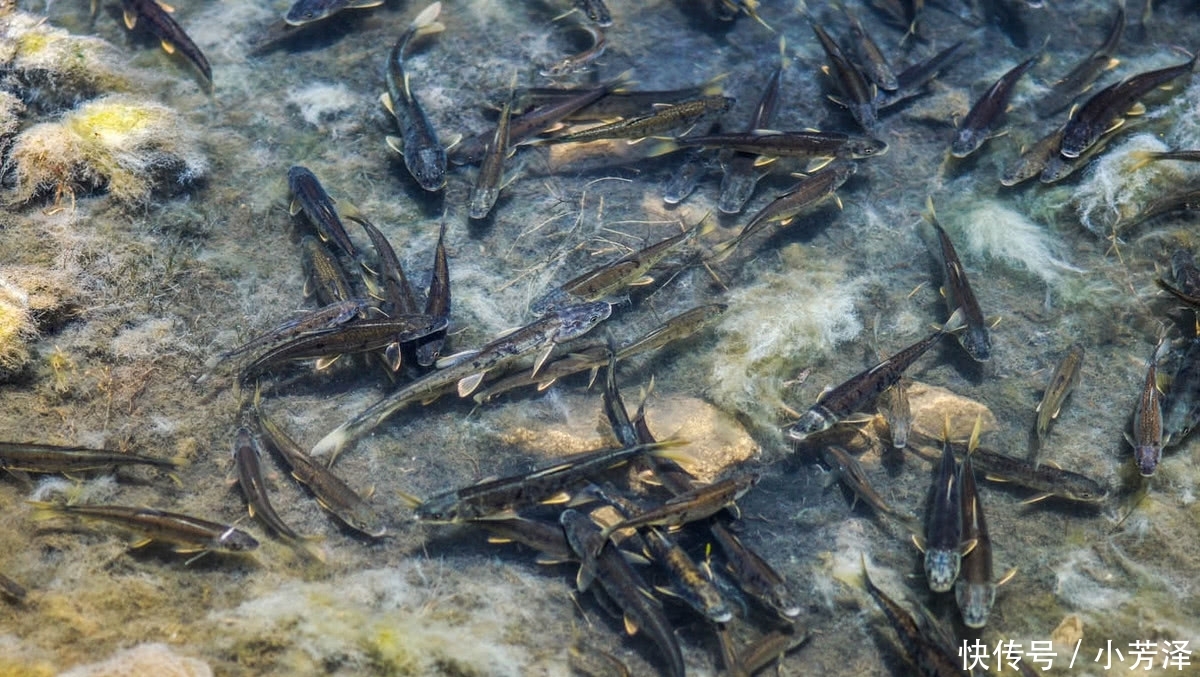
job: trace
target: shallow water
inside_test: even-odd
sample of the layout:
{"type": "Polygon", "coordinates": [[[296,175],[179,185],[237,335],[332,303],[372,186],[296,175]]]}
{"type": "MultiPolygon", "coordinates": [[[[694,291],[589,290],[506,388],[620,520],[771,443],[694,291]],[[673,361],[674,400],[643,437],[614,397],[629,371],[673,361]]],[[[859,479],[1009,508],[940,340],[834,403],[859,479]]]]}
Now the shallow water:
{"type": "MultiPolygon", "coordinates": [[[[581,377],[476,408],[449,398],[401,413],[339,459],[336,469],[391,518],[390,537],[371,544],[339,530],[281,470],[274,470],[273,499],[282,517],[325,552],[326,563],[307,562],[246,517],[230,457],[240,398],[222,372],[196,383],[211,358],[307,307],[296,232],[288,217],[287,167],[303,163],[342,204],[352,204],[384,230],[416,285],[426,285],[439,223],[445,218],[454,294],[452,349],[466,349],[529,320],[528,303],[578,272],[679,232],[715,210],[719,175],[709,175],[691,198],[673,208],[660,198],[679,156],[643,159],[645,143],[520,149],[512,160],[518,174],[487,221],[467,223],[465,205],[474,169],[453,168],[444,195],[425,195],[383,141],[394,125],[378,102],[387,51],[421,6],[394,3],[340,14],[323,27],[252,56],[254,38],[287,7],[233,0],[177,7],[176,17],[213,63],[214,96],[206,96],[187,63],[124,31],[116,6],[103,7],[91,29],[82,6],[21,6],[60,27],[105,38],[162,82],[148,89],[202,131],[211,172],[204,184],[132,209],[101,194],[79,195],[73,208],[47,214],[42,200],[0,216],[0,275],[58,299],[23,373],[1,387],[0,438],[102,446],[191,459],[176,483],[143,470],[56,484],[0,481],[0,503],[12,517],[0,536],[0,570],[30,589],[25,603],[0,605],[0,674],[53,674],[139,644],[161,642],[223,674],[567,674],[567,648],[578,639],[618,657],[638,676],[662,669],[654,644],[624,633],[587,595],[574,596],[574,566],[539,567],[524,547],[488,545],[474,529],[413,525],[397,491],[423,496],[600,445],[606,435],[599,394],[581,377]],[[142,504],[236,522],[264,542],[253,558],[132,553],[116,531],[33,520],[24,500],[58,493],[97,503],[142,504]]],[[[1025,458],[1041,391],[1072,342],[1086,346],[1082,381],[1055,423],[1042,457],[1110,485],[1114,499],[1094,508],[1052,500],[1024,506],[1032,492],[981,481],[998,575],[1015,566],[1016,578],[1001,588],[987,629],[957,636],[987,643],[1062,640],[1050,674],[1092,675],[1134,672],[1131,642],[1156,642],[1155,674],[1190,674],[1162,667],[1164,641],[1199,641],[1195,440],[1168,450],[1144,500],[1131,510],[1138,482],[1124,437],[1160,327],[1189,332],[1191,316],[1158,292],[1153,280],[1176,246],[1195,246],[1190,216],[1167,216],[1125,231],[1115,243],[1082,228],[1075,202],[1100,193],[1096,174],[1052,186],[999,187],[998,177],[1020,148],[1051,128],[1029,108],[1048,83],[1101,41],[1112,9],[1089,1],[1028,10],[1028,47],[1017,49],[995,25],[975,26],[939,5],[925,10],[927,42],[907,40],[865,8],[860,14],[896,63],[908,64],[962,38],[971,46],[925,96],[881,117],[889,153],[863,163],[838,196],[773,236],[750,241],[722,265],[657,271],[606,324],[619,339],[634,337],[684,309],[718,300],[731,305],[723,319],[685,344],[632,360],[618,372],[628,404],[655,378],[646,413],[657,434],[693,435],[705,422],[725,430],[709,469],[743,457],[764,479],[740,503],[745,539],[783,572],[806,607],[798,620],[814,637],[780,663],[783,674],[907,674],[893,633],[864,592],[850,585],[865,552],[874,581],[961,631],[952,597],[927,592],[908,532],[825,485],[813,444],[794,451],[778,432],[825,389],[919,338],[946,317],[939,270],[920,227],[927,195],[956,244],[992,328],[993,359],[978,366],[948,339],[909,372],[916,381],[954,392],[921,415],[925,432],[938,436],[942,415],[957,415],[952,436],[966,438],[977,402],[995,415],[983,445],[1025,458]],[[945,159],[955,122],[994,79],[1030,54],[1049,35],[1048,56],[1017,88],[1009,133],[962,162],[945,159]],[[1109,641],[1124,652],[1123,664],[1094,660],[1109,641]]],[[[695,85],[726,72],[725,92],[738,99],[724,126],[742,128],[786,38],[787,65],[775,127],[856,131],[851,117],[826,100],[820,48],[792,3],[763,3],[764,21],[713,22],[688,2],[614,3],[599,80],[630,70],[640,89],[695,85]]],[[[521,85],[547,85],[537,72],[587,45],[560,3],[446,2],[440,35],[423,38],[408,60],[414,90],[444,137],[486,129],[515,72],[521,85]]],[[[300,366],[277,375],[263,405],[301,444],[309,445],[390,390],[377,368],[345,358],[320,374],[300,366]]],[[[889,503],[921,517],[933,466],[916,456],[883,463],[880,424],[833,432],[859,454],[869,476],[889,503]]],[[[1197,48],[1192,3],[1169,2],[1156,9],[1141,40],[1131,25],[1120,51],[1122,63],[1099,83],[1183,60],[1169,45],[1197,48]]],[[[1148,122],[1113,143],[1150,133],[1183,148],[1200,142],[1193,118],[1200,89],[1191,86],[1149,107],[1148,122]]],[[[690,674],[715,674],[720,657],[703,620],[674,612],[690,674]]],[[[701,238],[705,249],[727,238],[795,180],[779,170],[763,180],[745,211],[701,238]]],[[[1135,197],[1193,177],[1185,167],[1157,171],[1135,197]]],[[[841,35],[846,24],[829,11],[817,13],[841,35]]],[[[748,640],[768,622],[736,631],[748,640]]]]}

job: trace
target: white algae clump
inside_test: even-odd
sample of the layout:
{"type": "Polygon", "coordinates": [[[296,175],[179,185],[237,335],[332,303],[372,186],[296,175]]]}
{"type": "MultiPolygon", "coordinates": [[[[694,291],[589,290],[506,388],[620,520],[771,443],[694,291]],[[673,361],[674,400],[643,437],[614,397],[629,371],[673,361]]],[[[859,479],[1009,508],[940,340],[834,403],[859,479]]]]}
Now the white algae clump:
{"type": "Polygon", "coordinates": [[[14,143],[9,160],[14,167],[16,182],[15,202],[24,203],[52,191],[57,199],[74,195],[77,190],[87,191],[103,188],[117,201],[135,203],[147,201],[153,192],[175,184],[189,184],[202,177],[207,170],[207,160],[199,145],[198,135],[175,111],[159,103],[123,95],[111,95],[85,104],[63,115],[59,121],[37,124],[21,133],[14,143]]]}
{"type": "Polygon", "coordinates": [[[991,259],[1009,268],[1026,273],[1040,280],[1049,287],[1059,284],[1063,272],[1083,273],[1083,271],[1060,258],[1057,252],[1061,249],[1059,243],[1045,227],[1033,222],[1025,215],[994,201],[975,200],[972,207],[966,211],[944,219],[946,227],[950,230],[958,248],[967,259],[991,259]]]}
{"type": "Polygon", "coordinates": [[[1155,161],[1144,164],[1140,153],[1166,151],[1167,147],[1152,134],[1140,134],[1109,150],[1096,161],[1075,193],[1079,217],[1083,226],[1096,235],[1107,237],[1119,232],[1129,224],[1137,221],[1144,207],[1165,192],[1169,192],[1184,184],[1187,176],[1187,163],[1155,161]]]}
{"type": "Polygon", "coordinates": [[[103,662],[80,666],[62,673],[60,677],[211,677],[213,673],[210,667],[202,661],[177,654],[165,644],[156,643],[139,645],[119,652],[103,662]]]}

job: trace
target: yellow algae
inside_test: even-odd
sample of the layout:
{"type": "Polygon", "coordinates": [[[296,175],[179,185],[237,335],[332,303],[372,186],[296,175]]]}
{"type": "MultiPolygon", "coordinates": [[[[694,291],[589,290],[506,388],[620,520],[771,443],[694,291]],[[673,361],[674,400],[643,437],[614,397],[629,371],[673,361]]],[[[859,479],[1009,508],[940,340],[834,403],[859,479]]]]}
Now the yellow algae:
{"type": "Polygon", "coordinates": [[[9,378],[24,368],[30,357],[28,343],[36,334],[29,312],[27,294],[16,286],[0,277],[0,381],[9,378]]]}

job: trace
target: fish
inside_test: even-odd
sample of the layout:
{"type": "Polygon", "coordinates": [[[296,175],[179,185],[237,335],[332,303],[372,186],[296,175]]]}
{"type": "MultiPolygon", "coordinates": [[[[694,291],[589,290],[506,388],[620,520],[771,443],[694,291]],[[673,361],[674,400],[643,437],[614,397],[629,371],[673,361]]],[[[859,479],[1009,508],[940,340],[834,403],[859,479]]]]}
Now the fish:
{"type": "Polygon", "coordinates": [[[864,159],[881,156],[888,151],[887,142],[869,137],[855,136],[842,133],[807,130],[782,131],[766,129],[754,129],[748,132],[712,134],[708,135],[679,137],[674,143],[686,147],[694,146],[725,149],[765,156],[780,157],[856,159],[864,159]]]}
{"type": "Polygon", "coordinates": [[[1063,403],[1079,382],[1081,373],[1080,368],[1086,351],[1081,344],[1073,344],[1055,369],[1041,400],[1035,410],[1037,414],[1036,431],[1039,447],[1043,445],[1048,434],[1051,421],[1058,417],[1063,403]]]}
{"type": "MultiPolygon", "coordinates": [[[[1116,135],[1108,135],[1101,138],[1077,158],[1066,158],[1060,152],[1052,153],[1039,177],[1039,181],[1044,184],[1051,184],[1062,180],[1088,165],[1092,158],[1101,153],[1106,146],[1114,139],[1116,135]]],[[[1125,123],[1123,129],[1128,132],[1145,123],[1145,119],[1137,121],[1125,123]]]]}
{"type": "Polygon", "coordinates": [[[296,164],[288,170],[288,187],[293,196],[289,211],[292,216],[302,211],[316,230],[323,241],[332,241],[347,255],[353,258],[357,255],[357,250],[348,235],[334,205],[334,200],[325,190],[313,172],[305,167],[296,164]]]}
{"type": "Polygon", "coordinates": [[[420,313],[414,292],[405,274],[399,259],[390,243],[380,230],[366,218],[360,215],[350,215],[346,217],[359,224],[367,234],[372,243],[379,261],[379,275],[383,284],[383,299],[386,303],[384,310],[391,315],[412,315],[420,313]]]}
{"type": "Polygon", "coordinates": [[[858,60],[862,67],[863,74],[880,89],[888,91],[894,91],[900,88],[899,82],[887,59],[878,45],[865,30],[856,14],[843,6],[843,12],[850,26],[850,33],[858,60]]]}
{"type": "Polygon", "coordinates": [[[504,163],[509,154],[509,132],[511,115],[511,100],[504,105],[500,114],[495,133],[482,158],[476,180],[468,196],[468,210],[469,218],[477,220],[486,218],[494,206],[504,185],[503,178],[504,163]]]}
{"type": "Polygon", "coordinates": [[[446,183],[447,154],[426,114],[411,89],[408,75],[404,69],[404,53],[411,39],[420,34],[439,32],[445,28],[435,20],[440,13],[441,2],[434,2],[418,14],[392,48],[387,64],[386,77],[387,91],[381,95],[381,102],[396,120],[401,137],[387,136],[388,146],[403,156],[406,168],[422,189],[432,192],[441,190],[446,183]]]}
{"type": "Polygon", "coordinates": [[[1146,375],[1133,419],[1132,436],[1126,434],[1126,439],[1133,448],[1135,464],[1141,477],[1149,477],[1153,475],[1161,458],[1162,448],[1164,443],[1163,422],[1163,411],[1157,373],[1158,362],[1165,353],[1167,344],[1165,340],[1160,339],[1154,353],[1147,363],[1146,375]]]}
{"type": "Polygon", "coordinates": [[[466,397],[476,390],[487,372],[506,365],[533,351],[540,351],[535,361],[535,376],[555,345],[583,335],[611,315],[611,306],[603,301],[561,308],[522,328],[496,339],[477,350],[440,360],[447,360],[447,366],[434,371],[394,391],[367,409],[336,428],[319,441],[312,451],[313,456],[331,455],[331,463],[345,446],[357,440],[396,412],[417,401],[431,401],[452,390],[457,390],[460,397],[466,397]]]}
{"type": "Polygon", "coordinates": [[[963,548],[963,518],[961,498],[961,478],[952,448],[949,443],[948,422],[944,431],[943,452],[932,487],[930,504],[926,522],[926,534],[922,549],[924,553],[924,569],[930,590],[934,592],[946,592],[952,588],[960,570],[963,548]]]}
{"type": "MultiPolygon", "coordinates": [[[[729,214],[739,213],[753,194],[760,176],[757,154],[752,153],[736,152],[722,161],[723,172],[718,201],[718,211],[729,214]]],[[[784,40],[780,39],[781,65],[775,68],[769,78],[746,131],[770,127],[778,105],[781,80],[786,57],[784,40]]]]}
{"type": "Polygon", "coordinates": [[[305,295],[314,295],[322,306],[340,303],[357,298],[351,287],[344,270],[334,254],[317,238],[307,234],[300,241],[302,265],[306,275],[305,295]]]}
{"type": "Polygon", "coordinates": [[[600,536],[600,528],[587,516],[573,509],[561,512],[560,520],[569,543],[581,560],[579,581],[581,590],[592,580],[596,581],[623,614],[626,632],[630,635],[642,630],[652,640],[666,659],[670,677],[685,677],[686,670],[678,640],[660,606],[650,598],[645,582],[615,547],[603,548],[607,541],[600,536]]]}
{"type": "Polygon", "coordinates": [[[630,418],[616,383],[615,373],[617,358],[617,351],[610,338],[607,348],[608,359],[603,396],[603,410],[618,443],[625,447],[636,446],[639,442],[638,435],[635,427],[630,418]]]}
{"type": "Polygon", "coordinates": [[[644,454],[671,454],[670,448],[679,445],[678,439],[659,443],[602,449],[574,455],[532,471],[485,481],[437,494],[421,502],[414,510],[417,521],[436,523],[452,523],[492,519],[512,519],[515,510],[549,501],[559,502],[564,492],[590,476],[624,464],[644,454]]]}
{"type": "Polygon", "coordinates": [[[817,22],[810,20],[811,27],[822,46],[830,65],[824,69],[834,80],[843,98],[831,98],[834,102],[847,108],[858,124],[870,134],[875,134],[879,126],[875,101],[877,89],[874,85],[868,82],[862,71],[847,58],[837,44],[817,22]]]}
{"type": "MultiPolygon", "coordinates": [[[[426,315],[448,324],[452,300],[447,255],[445,244],[446,223],[443,221],[440,227],[438,240],[435,250],[434,264],[427,293],[427,299],[425,310],[426,315]]],[[[423,367],[433,366],[440,356],[445,340],[447,329],[443,329],[419,340],[415,351],[418,364],[423,367]]]]}
{"type": "Polygon", "coordinates": [[[714,161],[713,155],[702,148],[694,148],[688,152],[663,189],[662,196],[664,203],[672,205],[678,204],[692,194],[701,179],[711,171],[714,161]]]}
{"type": "Polygon", "coordinates": [[[1047,170],[1048,166],[1053,159],[1060,156],[1058,150],[1061,144],[1062,135],[1065,127],[1060,125],[1048,134],[1022,150],[1019,159],[1006,169],[1000,181],[1003,186],[1010,187],[1036,177],[1042,176],[1047,170]]]}
{"type": "Polygon", "coordinates": [[[908,396],[908,379],[902,377],[896,384],[880,393],[877,399],[876,406],[878,412],[883,416],[890,434],[893,448],[902,449],[907,446],[907,442],[913,419],[913,415],[908,396]]]}
{"type": "Polygon", "coordinates": [[[293,478],[307,487],[322,508],[348,527],[373,539],[382,538],[387,532],[386,521],[371,505],[339,477],[308,455],[290,436],[263,413],[256,396],[251,421],[269,448],[279,455],[288,467],[293,478]]]}
{"type": "Polygon", "coordinates": [[[892,507],[882,498],[870,483],[860,463],[843,448],[835,445],[826,445],[821,448],[821,458],[830,468],[835,477],[853,492],[855,496],[869,505],[877,512],[894,518],[915,532],[918,523],[915,518],[892,507]]]}
{"type": "Polygon", "coordinates": [[[11,472],[76,474],[111,469],[119,466],[143,465],[174,471],[186,463],[182,458],[160,458],[111,450],[32,443],[0,442],[0,469],[11,472]]]}
{"type": "Polygon", "coordinates": [[[345,9],[375,7],[383,4],[383,0],[296,0],[289,8],[283,18],[286,24],[290,26],[299,26],[320,21],[340,12],[345,9]]]}
{"type": "Polygon", "coordinates": [[[926,218],[937,234],[944,271],[943,293],[948,310],[953,314],[961,307],[964,329],[956,334],[957,339],[969,356],[977,362],[987,362],[991,357],[991,344],[988,327],[959,258],[952,243],[937,219],[931,197],[927,201],[926,218]]]}
{"type": "Polygon", "coordinates": [[[958,329],[961,324],[962,311],[956,311],[947,323],[933,333],[852,377],[838,386],[828,390],[797,421],[786,429],[786,434],[790,439],[800,442],[815,434],[825,431],[869,403],[881,393],[893,386],[902,378],[904,371],[941,339],[946,334],[958,329]]]}
{"type": "Polygon", "coordinates": [[[173,545],[174,551],[183,554],[217,552],[239,553],[254,550],[259,544],[251,535],[234,527],[183,514],[164,511],[147,507],[132,507],[109,505],[71,505],[29,501],[34,510],[33,519],[40,520],[64,516],[107,522],[139,533],[143,537],[133,544],[133,548],[140,548],[152,542],[160,542],[173,545]]]}
{"type": "Polygon", "coordinates": [[[1087,57],[1076,65],[1067,75],[1053,84],[1050,91],[1035,104],[1035,110],[1041,117],[1048,117],[1064,109],[1091,87],[1103,72],[1115,68],[1120,62],[1115,56],[1126,25],[1126,14],[1123,0],[1118,3],[1117,12],[1112,25],[1103,43],[1087,57]]]}
{"type": "Polygon", "coordinates": [[[662,105],[656,111],[593,127],[587,129],[550,138],[545,141],[554,143],[585,142],[606,139],[638,139],[658,135],[675,129],[690,128],[702,120],[719,115],[731,108],[735,100],[729,97],[716,95],[679,103],[662,105]]]}
{"type": "Polygon", "coordinates": [[[1200,422],[1200,335],[1190,340],[1167,391],[1162,397],[1162,429],[1163,446],[1175,446],[1181,443],[1200,422]]]}
{"type": "Polygon", "coordinates": [[[950,64],[964,44],[960,41],[952,44],[925,60],[910,66],[897,74],[898,88],[894,91],[879,89],[876,94],[875,105],[878,110],[884,110],[920,95],[935,77],[950,64]]]}
{"type": "Polygon", "coordinates": [[[515,93],[515,110],[522,110],[532,107],[539,110],[576,100],[586,95],[593,98],[580,106],[576,106],[556,119],[575,121],[609,121],[641,114],[657,105],[680,103],[721,94],[721,82],[728,74],[718,75],[699,85],[669,90],[644,90],[630,89],[626,73],[602,85],[583,89],[554,87],[517,89],[515,93]]]}
{"type": "Polygon", "coordinates": [[[1134,165],[1132,169],[1137,169],[1152,161],[1159,161],[1168,160],[1190,162],[1200,162],[1200,149],[1175,149],[1164,151],[1131,151],[1130,154],[1139,158],[1139,162],[1134,165]]]}
{"type": "Polygon", "coordinates": [[[744,473],[706,485],[696,487],[687,492],[676,495],[658,507],[649,509],[610,525],[603,530],[602,535],[607,539],[615,532],[647,526],[674,527],[707,518],[731,505],[753,487],[759,480],[758,473],[744,473]]]}
{"type": "Polygon", "coordinates": [[[951,155],[957,158],[964,158],[975,152],[992,135],[1006,113],[1012,95],[1019,80],[1040,58],[1040,53],[1022,62],[1005,73],[981,96],[960,123],[951,146],[951,155]]]}
{"type": "Polygon", "coordinates": [[[270,502],[261,468],[261,453],[258,442],[248,428],[244,426],[237,430],[233,451],[233,455],[239,486],[247,501],[249,514],[260,521],[271,531],[281,538],[292,541],[299,541],[303,538],[287,525],[276,512],[270,502]]]}
{"type": "Polygon", "coordinates": [[[964,677],[969,675],[951,653],[919,626],[913,615],[906,610],[875,585],[869,574],[864,554],[862,558],[862,568],[863,578],[867,591],[884,613],[899,639],[907,660],[921,677],[964,677]]]}
{"type": "Polygon", "coordinates": [[[205,87],[211,92],[212,84],[212,72],[210,64],[204,54],[183,29],[170,15],[167,6],[154,0],[122,0],[123,21],[127,29],[133,30],[140,21],[152,33],[159,39],[162,49],[169,54],[174,54],[176,49],[203,75],[205,87]]]}
{"type": "Polygon", "coordinates": [[[489,532],[488,542],[496,544],[517,542],[536,550],[539,554],[537,560],[538,564],[554,564],[579,561],[567,540],[561,525],[557,523],[521,517],[515,517],[508,519],[491,519],[474,522],[489,532]]]}
{"type": "MultiPolygon", "coordinates": [[[[438,320],[422,314],[372,320],[361,320],[324,331],[304,334],[277,346],[242,368],[239,375],[240,382],[246,383],[276,366],[287,362],[309,359],[318,359],[317,369],[328,367],[340,355],[370,352],[387,348],[395,344],[409,343],[446,328],[446,319],[438,320]]],[[[400,366],[397,361],[388,365],[394,370],[400,366]]],[[[395,352],[390,359],[398,359],[399,352],[395,352]]]]}
{"type": "Polygon", "coordinates": [[[1132,76],[1098,92],[1073,111],[1064,131],[1060,152],[1066,159],[1077,158],[1101,138],[1121,125],[1124,120],[1123,116],[1144,96],[1153,90],[1170,82],[1175,79],[1192,72],[1196,62],[1196,54],[1185,63],[1132,76]]]}
{"type": "Polygon", "coordinates": [[[645,274],[677,247],[693,240],[701,233],[710,230],[712,226],[703,221],[674,235],[623,256],[617,260],[581,274],[538,298],[530,304],[530,311],[537,315],[548,313],[566,305],[593,302],[616,295],[629,286],[640,283],[645,274]]]}
{"type": "Polygon", "coordinates": [[[991,542],[982,506],[975,481],[972,460],[973,447],[977,444],[979,423],[977,418],[976,428],[961,467],[961,506],[963,526],[963,541],[975,544],[962,558],[960,575],[955,584],[955,598],[965,627],[977,629],[985,626],[995,599],[996,589],[1010,578],[1011,573],[999,582],[994,582],[991,542]]]}
{"type": "Polygon", "coordinates": [[[803,178],[784,193],[758,211],[735,237],[717,245],[714,249],[713,260],[720,260],[728,256],[737,246],[750,237],[763,230],[771,223],[778,222],[785,226],[791,223],[797,215],[831,197],[835,197],[835,191],[857,171],[857,165],[851,162],[833,162],[803,178]]]}
{"type": "Polygon", "coordinates": [[[315,310],[305,312],[300,316],[284,322],[219,356],[219,362],[271,344],[284,342],[309,333],[326,331],[341,326],[365,313],[369,305],[366,300],[353,298],[323,306],[315,310]]]}
{"type": "Polygon", "coordinates": [[[794,619],[800,615],[802,607],[791,591],[785,579],[772,568],[769,563],[754,551],[746,547],[724,522],[715,521],[710,524],[710,532],[725,558],[728,570],[742,590],[785,619],[794,619]]]}
{"type": "Polygon", "coordinates": [[[1177,249],[1170,258],[1173,284],[1160,277],[1156,278],[1156,283],[1161,288],[1195,309],[1200,307],[1200,269],[1195,265],[1194,258],[1191,252],[1185,249],[1177,249]]]}
{"type": "Polygon", "coordinates": [[[581,28],[588,33],[593,43],[583,51],[569,56],[561,60],[541,71],[541,75],[548,77],[563,77],[585,68],[603,55],[607,47],[607,41],[604,31],[597,25],[582,25],[581,28]]]}

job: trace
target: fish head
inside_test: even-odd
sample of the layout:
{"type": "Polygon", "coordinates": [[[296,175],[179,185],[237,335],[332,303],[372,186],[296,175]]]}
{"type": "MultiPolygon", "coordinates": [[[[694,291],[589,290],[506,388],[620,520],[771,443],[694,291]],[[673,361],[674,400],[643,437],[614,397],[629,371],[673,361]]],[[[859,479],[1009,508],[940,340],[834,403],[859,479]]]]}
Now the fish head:
{"type": "Polygon", "coordinates": [[[969,628],[979,629],[985,626],[995,599],[996,587],[993,583],[969,583],[965,581],[958,581],[955,586],[955,596],[964,624],[969,628]]]}
{"type": "Polygon", "coordinates": [[[446,184],[446,170],[447,162],[445,152],[441,147],[434,147],[422,148],[415,152],[404,154],[406,166],[410,173],[417,181],[421,188],[430,192],[435,192],[444,188],[446,184]]]}
{"type": "Polygon", "coordinates": [[[232,527],[223,532],[215,541],[216,549],[233,552],[242,552],[252,550],[258,547],[258,541],[247,533],[238,529],[232,527]]]}
{"type": "Polygon", "coordinates": [[[986,327],[980,326],[978,327],[970,327],[957,335],[960,344],[972,359],[978,362],[987,362],[991,356],[991,347],[990,336],[986,327]]]}
{"type": "Polygon", "coordinates": [[[956,549],[950,550],[929,548],[925,553],[924,560],[924,567],[930,590],[934,592],[947,592],[952,588],[960,570],[961,562],[961,553],[956,549]]]}
{"type": "Polygon", "coordinates": [[[1161,454],[1162,450],[1161,446],[1150,444],[1140,444],[1134,447],[1134,456],[1136,465],[1141,476],[1145,477],[1149,477],[1153,475],[1161,458],[1161,454]]]}
{"type": "Polygon", "coordinates": [[[889,147],[885,141],[870,137],[860,137],[851,139],[847,142],[845,146],[850,158],[855,159],[864,159],[883,155],[888,151],[889,147]]]}
{"type": "Polygon", "coordinates": [[[284,16],[284,21],[291,26],[299,26],[321,20],[330,16],[344,7],[344,3],[333,0],[297,0],[289,9],[284,16]]]}
{"type": "Polygon", "coordinates": [[[758,174],[754,172],[742,173],[726,172],[721,184],[718,208],[724,214],[735,214],[740,212],[753,194],[758,181],[758,174]]]}
{"type": "Polygon", "coordinates": [[[561,321],[561,325],[555,335],[555,342],[561,342],[584,335],[598,324],[610,317],[612,310],[612,305],[604,301],[597,301],[564,308],[558,311],[561,321]]]}
{"type": "Polygon", "coordinates": [[[1090,138],[1091,134],[1091,126],[1083,124],[1069,124],[1064,133],[1060,145],[1059,151],[1063,158],[1076,159],[1091,145],[1094,140],[1090,138]]]}
{"type": "Polygon", "coordinates": [[[415,516],[418,521],[436,523],[448,523],[460,521],[457,493],[440,496],[436,496],[425,501],[414,509],[415,516]]]}
{"type": "Polygon", "coordinates": [[[795,618],[799,616],[802,609],[800,605],[788,587],[784,584],[780,583],[771,587],[768,593],[767,601],[773,609],[786,618],[795,618]]]}
{"type": "Polygon", "coordinates": [[[951,146],[951,154],[957,158],[964,158],[968,156],[981,146],[986,137],[977,130],[976,129],[961,129],[957,131],[951,146]]]}
{"type": "Polygon", "coordinates": [[[372,538],[382,538],[388,531],[380,516],[373,510],[365,506],[360,506],[353,510],[345,512],[341,517],[346,524],[357,531],[372,538]]]}

